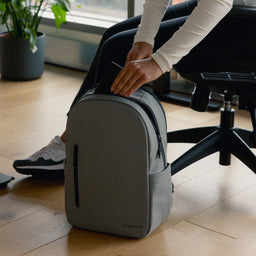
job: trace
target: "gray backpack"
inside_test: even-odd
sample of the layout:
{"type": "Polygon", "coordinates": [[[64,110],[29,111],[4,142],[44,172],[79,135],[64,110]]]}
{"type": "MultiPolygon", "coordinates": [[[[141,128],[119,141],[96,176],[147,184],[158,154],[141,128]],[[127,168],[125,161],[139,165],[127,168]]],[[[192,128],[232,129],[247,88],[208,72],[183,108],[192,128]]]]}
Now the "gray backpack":
{"type": "Polygon", "coordinates": [[[97,93],[93,89],[85,95],[74,105],[69,114],[67,124],[66,147],[65,180],[65,201],[67,218],[70,224],[80,228],[112,234],[137,238],[145,237],[157,228],[168,216],[171,204],[172,192],[172,187],[170,166],[166,161],[167,139],[167,133],[165,113],[158,99],[151,92],[140,89],[127,99],[120,96],[97,93]]]}

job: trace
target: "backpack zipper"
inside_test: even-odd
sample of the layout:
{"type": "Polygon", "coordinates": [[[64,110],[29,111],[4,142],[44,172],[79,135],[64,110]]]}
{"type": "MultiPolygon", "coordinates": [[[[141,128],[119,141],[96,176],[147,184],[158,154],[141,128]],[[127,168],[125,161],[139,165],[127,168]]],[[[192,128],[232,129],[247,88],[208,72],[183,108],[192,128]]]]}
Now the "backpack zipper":
{"type": "MultiPolygon", "coordinates": [[[[144,87],[139,88],[142,90],[143,90],[148,93],[156,100],[160,107],[163,113],[164,113],[165,113],[164,109],[160,101],[156,95],[151,91],[148,89],[144,87]]],[[[166,115],[164,114],[165,124],[167,127],[167,122],[166,115]]]]}
{"type": "Polygon", "coordinates": [[[130,100],[136,103],[141,106],[144,110],[146,112],[149,114],[149,118],[151,121],[153,127],[155,131],[158,142],[158,147],[157,154],[159,157],[159,159],[162,155],[163,165],[165,169],[167,166],[167,164],[164,149],[161,136],[159,131],[159,127],[157,123],[157,121],[155,115],[153,111],[148,105],[143,103],[143,102],[135,100],[137,99],[128,98],[130,100]]]}

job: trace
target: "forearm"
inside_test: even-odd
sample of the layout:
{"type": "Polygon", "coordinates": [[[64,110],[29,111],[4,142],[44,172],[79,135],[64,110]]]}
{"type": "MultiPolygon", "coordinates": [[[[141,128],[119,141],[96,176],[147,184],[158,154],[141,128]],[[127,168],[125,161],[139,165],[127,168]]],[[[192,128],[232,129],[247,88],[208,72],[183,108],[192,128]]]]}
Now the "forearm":
{"type": "Polygon", "coordinates": [[[134,40],[135,44],[137,42],[145,42],[151,44],[153,47],[154,43],[154,38],[159,28],[160,23],[169,5],[170,1],[171,0],[146,0],[143,6],[144,8],[143,14],[142,17],[141,22],[138,28],[138,31],[135,36],[134,40]]]}
{"type": "Polygon", "coordinates": [[[233,0],[201,0],[195,8],[184,24],[157,52],[152,55],[153,58],[160,67],[164,73],[165,72],[169,71],[172,67],[175,64],[183,57],[188,54],[190,50],[194,48],[219,22],[232,8],[233,0]]]}

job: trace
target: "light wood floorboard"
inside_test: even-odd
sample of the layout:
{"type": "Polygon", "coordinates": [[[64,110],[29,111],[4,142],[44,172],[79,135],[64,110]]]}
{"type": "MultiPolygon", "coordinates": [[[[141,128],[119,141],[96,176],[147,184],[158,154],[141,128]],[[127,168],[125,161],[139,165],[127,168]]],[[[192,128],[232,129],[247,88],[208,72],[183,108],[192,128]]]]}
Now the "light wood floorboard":
{"type": "MultiPolygon", "coordinates": [[[[173,196],[173,204],[167,220],[154,232],[150,236],[143,239],[130,239],[82,230],[73,227],[66,221],[64,202],[64,183],[63,178],[46,179],[38,179],[21,175],[15,172],[12,167],[13,160],[26,157],[46,144],[56,135],[64,132],[66,121],[66,114],[73,99],[86,73],[58,67],[46,65],[46,71],[42,78],[28,82],[12,82],[0,80],[0,135],[0,171],[16,178],[6,189],[0,191],[0,256],[41,256],[45,255],[52,256],[153,256],[251,256],[256,254],[256,208],[254,192],[256,195],[256,176],[238,160],[233,157],[231,166],[223,167],[218,164],[218,154],[212,155],[186,168],[174,176],[175,192],[173,196]]],[[[169,131],[174,130],[200,126],[215,125],[219,123],[219,112],[198,113],[186,107],[168,103],[163,103],[166,112],[169,131]]],[[[168,149],[168,159],[171,162],[192,146],[187,144],[169,144],[168,149]]],[[[252,129],[248,113],[244,111],[237,111],[235,124],[241,128],[252,129]]]]}

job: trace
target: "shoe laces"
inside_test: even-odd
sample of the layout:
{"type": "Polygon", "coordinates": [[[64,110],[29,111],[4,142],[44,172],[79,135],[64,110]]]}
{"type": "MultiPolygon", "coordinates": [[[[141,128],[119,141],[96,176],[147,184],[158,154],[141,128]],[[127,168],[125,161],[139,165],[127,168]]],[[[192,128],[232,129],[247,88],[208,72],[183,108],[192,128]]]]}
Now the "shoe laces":
{"type": "Polygon", "coordinates": [[[29,157],[31,159],[37,160],[38,158],[51,159],[59,158],[60,155],[63,155],[63,152],[65,152],[65,145],[61,140],[59,136],[57,136],[53,138],[48,145],[42,148],[29,157]]]}

